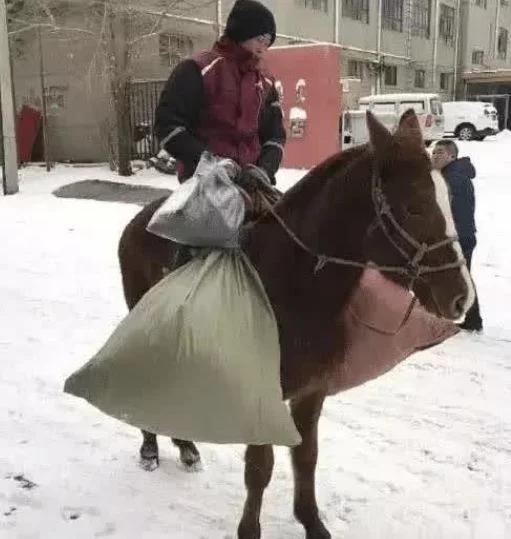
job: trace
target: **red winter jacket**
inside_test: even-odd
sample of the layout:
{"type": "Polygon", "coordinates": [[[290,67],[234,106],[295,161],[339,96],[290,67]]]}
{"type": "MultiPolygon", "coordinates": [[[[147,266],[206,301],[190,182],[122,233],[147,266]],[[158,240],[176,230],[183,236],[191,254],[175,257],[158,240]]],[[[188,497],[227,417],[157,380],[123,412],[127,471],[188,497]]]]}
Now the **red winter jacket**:
{"type": "Polygon", "coordinates": [[[180,162],[179,175],[182,180],[192,175],[203,151],[208,150],[214,154],[233,159],[241,165],[256,164],[265,169],[269,176],[273,177],[279,166],[286,137],[277,93],[272,80],[259,69],[253,56],[238,45],[224,38],[209,51],[205,51],[179,64],[171,75],[162,93],[156,113],[155,131],[163,147],[180,162]]]}

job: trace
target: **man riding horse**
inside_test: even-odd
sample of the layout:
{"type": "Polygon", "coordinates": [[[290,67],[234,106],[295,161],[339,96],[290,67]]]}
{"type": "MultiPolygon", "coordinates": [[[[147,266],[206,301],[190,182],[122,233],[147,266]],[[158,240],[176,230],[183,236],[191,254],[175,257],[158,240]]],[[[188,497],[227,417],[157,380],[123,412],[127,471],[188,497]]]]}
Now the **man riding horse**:
{"type": "MultiPolygon", "coordinates": [[[[382,373],[366,372],[381,356],[379,349],[366,351],[358,365],[349,359],[350,345],[345,319],[346,307],[366,268],[395,268],[388,276],[397,286],[410,287],[427,311],[417,330],[422,333],[414,348],[425,348],[445,338],[445,321],[461,318],[473,301],[473,288],[455,237],[446,184],[440,174],[432,173],[415,113],[405,114],[396,133],[390,134],[369,112],[368,117],[370,144],[333,156],[316,167],[288,193],[274,210],[255,223],[241,247],[254,265],[265,288],[278,324],[281,354],[281,386],[303,443],[291,450],[295,484],[293,508],[309,539],[327,539],[331,536],[321,519],[315,496],[315,471],[318,453],[318,422],[326,396],[359,384],[382,373]],[[442,339],[431,339],[430,330],[441,326],[442,339]],[[355,381],[348,376],[357,369],[364,375],[355,381]]],[[[164,148],[177,159],[180,182],[192,175],[204,150],[234,160],[243,168],[237,182],[249,192],[265,181],[272,183],[280,164],[285,136],[279,100],[272,79],[264,75],[260,62],[275,39],[275,20],[263,5],[251,0],[238,0],[229,16],[224,36],[209,50],[181,63],[169,78],[157,110],[156,131],[164,148]]],[[[151,202],[127,225],[118,247],[125,297],[131,310],[148,290],[167,275],[169,250],[178,246],[147,232],[146,226],[163,200],[151,202]]],[[[245,475],[247,498],[238,531],[239,539],[259,539],[261,535],[260,516],[263,494],[271,478],[274,461],[272,445],[247,447],[245,475]]],[[[144,431],[144,441],[140,451],[143,463],[158,465],[157,435],[144,431]]],[[[193,442],[173,439],[186,466],[200,462],[200,455],[193,442]]],[[[392,366],[409,354],[400,352],[392,366]]]]}
{"type": "Polygon", "coordinates": [[[236,182],[250,192],[260,181],[275,184],[275,174],[279,168],[286,138],[279,98],[273,79],[264,69],[263,60],[266,52],[276,39],[276,27],[273,15],[266,7],[254,0],[237,0],[228,18],[224,34],[211,50],[204,51],[180,63],[173,71],[162,93],[156,112],[155,130],[162,147],[178,160],[178,176],[181,183],[193,174],[203,152],[208,151],[218,156],[232,159],[243,168],[236,182]]]}

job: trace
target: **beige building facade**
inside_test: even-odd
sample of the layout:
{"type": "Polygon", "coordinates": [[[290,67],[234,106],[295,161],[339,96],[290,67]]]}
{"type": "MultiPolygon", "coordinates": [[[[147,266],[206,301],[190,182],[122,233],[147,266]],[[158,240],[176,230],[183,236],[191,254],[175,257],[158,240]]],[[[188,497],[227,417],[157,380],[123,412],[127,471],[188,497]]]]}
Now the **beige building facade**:
{"type": "MultiPolygon", "coordinates": [[[[13,63],[17,109],[26,104],[41,107],[43,83],[48,113],[49,146],[53,160],[105,160],[111,140],[111,88],[113,68],[123,72],[134,83],[134,121],[144,124],[153,121],[148,112],[153,107],[162,83],[154,82],[148,91],[146,81],[163,81],[180,59],[213,43],[233,4],[233,0],[206,2],[202,0],[179,3],[168,13],[164,11],[166,0],[140,0],[129,13],[115,13],[105,26],[104,12],[91,13],[85,0],[62,1],[56,17],[58,29],[47,26],[26,30],[12,26],[11,42],[16,48],[13,63]],[[110,47],[118,51],[129,44],[129,59],[121,66],[110,65],[110,47]],[[112,43],[105,28],[117,29],[112,43]]],[[[361,96],[377,92],[438,92],[445,100],[482,95],[511,95],[511,55],[509,51],[509,34],[511,27],[511,2],[501,0],[262,0],[275,13],[279,35],[276,46],[314,42],[336,43],[341,49],[343,100],[339,108],[353,108],[361,96]]],[[[504,98],[500,98],[499,105],[505,108],[504,98]]]]}

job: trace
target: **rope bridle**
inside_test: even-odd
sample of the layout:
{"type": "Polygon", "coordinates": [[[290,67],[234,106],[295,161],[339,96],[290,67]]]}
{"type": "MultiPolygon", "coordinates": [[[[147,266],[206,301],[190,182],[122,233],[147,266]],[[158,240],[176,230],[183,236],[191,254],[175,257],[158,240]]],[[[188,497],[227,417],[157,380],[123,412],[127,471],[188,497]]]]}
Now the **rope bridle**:
{"type": "MultiPolygon", "coordinates": [[[[466,262],[462,259],[455,261],[457,262],[446,263],[433,266],[421,264],[422,261],[427,254],[452,244],[459,241],[458,236],[450,236],[442,240],[431,244],[419,242],[404,229],[399,223],[395,217],[383,191],[381,177],[375,172],[373,172],[371,183],[371,192],[376,218],[376,223],[382,231],[389,242],[401,255],[406,262],[404,274],[411,278],[413,282],[422,275],[441,272],[462,267],[466,262]],[[414,252],[412,255],[394,240],[388,226],[385,222],[385,217],[394,229],[405,242],[413,248],[414,252]]],[[[385,271],[385,269],[376,265],[376,270],[385,271]]],[[[391,272],[394,270],[386,270],[391,272]]]]}
{"type": "Polygon", "coordinates": [[[431,244],[419,242],[400,225],[393,214],[391,207],[382,188],[382,179],[374,169],[371,180],[371,195],[376,217],[373,225],[380,228],[389,242],[403,257],[405,264],[401,266],[381,265],[371,261],[363,262],[318,253],[301,240],[276,211],[273,206],[261,192],[262,199],[266,209],[295,243],[317,260],[314,270],[314,274],[318,272],[328,264],[332,264],[363,269],[372,268],[382,272],[402,275],[409,278],[408,289],[412,290],[417,279],[424,275],[441,272],[462,267],[466,263],[463,259],[450,263],[446,263],[434,266],[426,265],[421,263],[427,254],[459,241],[457,236],[452,236],[431,244]],[[385,221],[386,219],[403,240],[414,249],[412,256],[394,239],[388,225],[385,221]]]}

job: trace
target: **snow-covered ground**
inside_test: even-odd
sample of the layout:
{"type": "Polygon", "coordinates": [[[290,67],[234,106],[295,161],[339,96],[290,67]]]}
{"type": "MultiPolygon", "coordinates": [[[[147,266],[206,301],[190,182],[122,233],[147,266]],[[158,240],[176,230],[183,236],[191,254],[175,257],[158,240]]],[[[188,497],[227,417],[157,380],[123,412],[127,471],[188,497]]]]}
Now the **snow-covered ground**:
{"type": "MultiPolygon", "coordinates": [[[[55,198],[50,192],[58,186],[84,179],[116,179],[106,168],[60,166],[49,174],[37,166],[23,170],[20,195],[0,199],[0,537],[58,539],[108,537],[123,539],[232,539],[244,499],[242,447],[201,446],[205,468],[201,474],[186,474],[176,462],[177,454],[168,441],[161,440],[161,468],[150,474],[136,466],[140,436],[136,430],[101,414],[84,402],[61,393],[64,379],[98,349],[125,313],[116,256],[117,241],[124,226],[139,209],[133,205],[55,198]]],[[[485,325],[484,336],[461,334],[433,350],[418,354],[384,377],[328,400],[321,423],[321,453],[317,479],[319,499],[326,523],[336,539],[503,539],[511,537],[511,245],[511,133],[483,141],[462,144],[462,154],[470,155],[477,168],[479,243],[474,262],[485,325]]],[[[286,452],[278,449],[275,473],[263,509],[263,538],[279,539],[303,538],[303,532],[292,516],[292,482],[286,452]]],[[[174,179],[143,170],[130,182],[173,187],[174,179]]],[[[298,171],[282,171],[279,182],[284,189],[302,175],[298,171]]]]}

